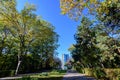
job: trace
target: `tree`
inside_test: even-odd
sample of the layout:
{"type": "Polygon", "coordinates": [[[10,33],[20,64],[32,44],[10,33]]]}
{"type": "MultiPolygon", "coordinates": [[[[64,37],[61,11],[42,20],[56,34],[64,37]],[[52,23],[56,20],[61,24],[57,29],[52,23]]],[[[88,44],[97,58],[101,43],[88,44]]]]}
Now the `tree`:
{"type": "Polygon", "coordinates": [[[31,53],[35,54],[33,55],[38,55],[40,57],[40,61],[42,62],[46,62],[46,67],[49,67],[50,62],[49,61],[53,59],[51,58],[53,58],[55,54],[55,50],[56,50],[58,46],[57,41],[58,43],[58,34],[52,30],[54,30],[54,27],[49,23],[43,20],[41,20],[37,22],[40,22],[36,24],[39,26],[36,26],[32,29],[34,29],[33,33],[35,34],[34,37],[34,41],[32,42],[30,48],[31,46],[31,51],[30,49],[31,53]],[[41,24],[43,25],[40,25],[41,24]]]}
{"type": "MultiPolygon", "coordinates": [[[[32,12],[36,10],[34,5],[32,5],[26,4],[23,9],[19,12],[17,11],[16,6],[16,1],[14,0],[2,0],[4,1],[0,1],[0,22],[2,27],[1,28],[1,33],[4,35],[2,36],[1,37],[1,41],[2,45],[0,47],[1,53],[0,53],[1,55],[3,50],[6,53],[8,53],[8,50],[12,50],[11,51],[10,53],[15,54],[17,53],[17,57],[18,61],[16,69],[16,73],[14,74],[17,74],[19,69],[25,69],[23,68],[28,65],[23,64],[24,65],[20,64],[25,62],[24,61],[28,59],[28,61],[31,60],[35,61],[35,58],[37,58],[37,62],[40,62],[39,64],[43,62],[43,61],[41,62],[40,63],[41,57],[44,57],[44,58],[47,63],[47,59],[49,62],[49,58],[53,58],[53,56],[57,47],[58,47],[57,40],[58,40],[58,36],[56,32],[54,32],[54,27],[49,23],[48,22],[41,19],[34,13],[32,12]],[[13,40],[13,42],[11,41],[10,45],[8,39],[13,40]],[[31,56],[31,54],[35,54],[31,56]],[[8,40],[8,42],[7,41],[5,40],[8,40]],[[3,30],[2,28],[3,26],[3,30]],[[42,53],[42,56],[41,55],[42,53]]],[[[39,66],[36,66],[37,63],[35,63],[35,68],[39,66]]],[[[27,64],[29,65],[31,64],[27,64]]]]}
{"type": "Polygon", "coordinates": [[[61,58],[59,58],[55,56],[53,62],[53,64],[54,68],[59,69],[61,69],[62,63],[60,59],[61,58]]]}
{"type": "Polygon", "coordinates": [[[107,13],[111,10],[108,9],[114,7],[114,5],[117,5],[116,8],[119,9],[119,0],[114,0],[114,2],[111,0],[102,0],[104,1],[98,0],[60,0],[60,4],[62,13],[65,14],[70,13],[70,16],[76,16],[76,15],[80,16],[81,15],[83,10],[86,8],[88,9],[88,12],[92,13],[97,12],[97,14],[101,14],[100,15],[104,13],[108,14],[107,13]],[[74,15],[71,15],[72,14],[74,15]]]}
{"type": "Polygon", "coordinates": [[[100,67],[104,68],[105,67],[109,68],[114,67],[118,67],[119,65],[117,61],[117,59],[120,59],[115,57],[119,57],[119,53],[118,55],[115,51],[120,45],[119,40],[114,38],[115,37],[112,37],[107,33],[105,29],[106,29],[105,26],[101,25],[100,23],[95,25],[93,25],[91,21],[88,18],[84,17],[83,17],[81,21],[81,25],[79,26],[78,27],[77,31],[75,35],[76,44],[72,44],[74,45],[69,49],[71,52],[72,56],[75,61],[75,63],[78,63],[79,62],[81,66],[82,67],[84,68],[85,67],[89,68],[94,67],[100,67]]]}
{"type": "Polygon", "coordinates": [[[119,6],[120,8],[120,3],[119,5],[120,1],[118,0],[113,0],[115,1],[109,0],[60,0],[60,2],[61,10],[62,14],[67,14],[72,18],[76,20],[78,20],[81,15],[85,15],[83,13],[84,10],[87,10],[85,11],[93,15],[93,13],[96,18],[97,16],[97,19],[103,22],[105,26],[110,28],[111,26],[112,30],[111,32],[114,31],[119,30],[120,25],[119,16],[120,18],[120,13],[119,13],[120,11],[119,6]]]}
{"type": "Polygon", "coordinates": [[[73,57],[77,57],[75,59],[76,62],[79,61],[83,64],[83,66],[87,67],[92,66],[90,67],[96,66],[95,63],[96,62],[92,63],[91,61],[95,61],[96,57],[97,58],[96,54],[98,53],[94,52],[98,49],[95,47],[96,40],[94,39],[96,38],[95,31],[93,31],[91,27],[92,27],[92,22],[88,19],[84,17],[83,17],[81,22],[81,26],[78,27],[78,30],[76,34],[75,33],[76,44],[74,45],[75,49],[73,52],[73,57]]]}

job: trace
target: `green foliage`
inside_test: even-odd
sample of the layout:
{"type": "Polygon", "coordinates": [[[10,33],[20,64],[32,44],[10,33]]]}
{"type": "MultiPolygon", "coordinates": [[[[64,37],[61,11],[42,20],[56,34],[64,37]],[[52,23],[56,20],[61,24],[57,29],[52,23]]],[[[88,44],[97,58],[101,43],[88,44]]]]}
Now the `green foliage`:
{"type": "Polygon", "coordinates": [[[80,61],[80,63],[84,65],[86,68],[89,64],[93,66],[90,67],[92,67],[96,66],[95,62],[91,62],[94,61],[95,61],[97,57],[96,52],[95,51],[99,49],[97,48],[96,48],[95,44],[96,42],[95,37],[96,39],[95,31],[91,28],[90,28],[92,25],[92,23],[86,18],[84,16],[81,22],[81,24],[82,25],[78,26],[78,30],[75,35],[76,44],[74,44],[75,49],[71,52],[72,55],[75,61],[75,62],[80,61]]]}
{"type": "Polygon", "coordinates": [[[101,17],[106,16],[103,18],[106,20],[105,18],[107,17],[111,17],[111,19],[111,20],[110,20],[109,18],[110,21],[107,21],[115,24],[118,22],[119,22],[119,19],[116,17],[119,16],[119,11],[120,13],[119,6],[120,4],[119,3],[120,1],[118,0],[114,0],[114,2],[111,0],[85,0],[87,1],[81,0],[60,0],[60,6],[62,14],[68,14],[69,16],[70,17],[76,19],[74,20],[78,20],[81,15],[84,15],[84,13],[83,13],[86,8],[87,10],[86,12],[88,13],[96,16],[97,15],[101,17]],[[115,22],[116,20],[116,23],[115,22]],[[111,22],[112,19],[113,21],[112,20],[111,22]]]}
{"type": "Polygon", "coordinates": [[[3,70],[1,71],[0,72],[0,77],[10,76],[14,76],[15,72],[15,70],[3,70]]]}
{"type": "Polygon", "coordinates": [[[86,75],[95,77],[96,79],[105,80],[119,80],[120,73],[120,69],[118,68],[119,69],[115,68],[116,69],[112,68],[86,68],[82,69],[85,74],[86,72],[86,75]]]}
{"type": "MultiPolygon", "coordinates": [[[[6,1],[8,0],[2,0],[4,1],[0,1],[0,62],[0,71],[3,70],[9,70],[11,69],[16,70],[15,74],[20,73],[25,73],[38,71],[44,69],[50,69],[54,68],[55,62],[55,58],[54,60],[56,54],[56,50],[58,46],[57,41],[58,43],[58,35],[54,30],[54,26],[50,23],[38,17],[34,12],[36,10],[34,5],[33,4],[29,4],[27,3],[22,10],[18,12],[18,11],[16,8],[16,1],[14,0],[6,1]]],[[[56,64],[56,66],[57,66],[61,64],[56,64]]]]}
{"type": "Polygon", "coordinates": [[[94,70],[94,76],[98,79],[107,77],[106,76],[106,74],[103,69],[97,68],[94,70]]]}
{"type": "Polygon", "coordinates": [[[66,70],[53,70],[49,73],[52,75],[56,74],[57,76],[57,74],[60,75],[61,74],[62,75],[66,73],[66,70]]]}
{"type": "Polygon", "coordinates": [[[75,35],[76,44],[73,44],[74,48],[73,47],[70,51],[74,60],[75,67],[80,66],[82,68],[91,68],[95,67],[94,68],[98,67],[105,68],[103,67],[108,68],[116,68],[120,67],[118,61],[120,58],[119,51],[118,51],[120,44],[119,39],[117,39],[114,37],[110,35],[112,34],[108,33],[107,32],[107,28],[103,26],[103,25],[99,23],[100,24],[93,25],[93,24],[88,18],[84,17],[83,17],[81,21],[81,25],[79,26],[78,27],[77,31],[75,35]]]}
{"type": "Polygon", "coordinates": [[[48,76],[48,73],[46,72],[42,72],[43,77],[44,76],[48,76]]]}
{"type": "Polygon", "coordinates": [[[31,79],[30,76],[25,76],[20,79],[17,80],[39,80],[37,78],[31,79]]]}
{"type": "Polygon", "coordinates": [[[72,69],[72,63],[68,62],[64,65],[68,68],[66,69],[72,69]]]}
{"type": "MultiPolygon", "coordinates": [[[[92,21],[88,19],[84,18],[82,18],[81,25],[79,26],[75,35],[76,44],[73,44],[69,49],[75,61],[74,64],[76,68],[97,68],[95,67],[104,68],[118,68],[120,67],[119,63],[120,57],[120,53],[119,49],[120,43],[120,35],[119,37],[120,31],[120,8],[119,10],[120,5],[120,1],[118,0],[113,0],[115,1],[109,0],[60,0],[60,3],[62,14],[68,14],[69,16],[70,17],[76,19],[74,20],[78,20],[81,16],[82,13],[83,14],[84,10],[92,15],[93,13],[92,18],[95,17],[97,21],[97,23],[95,23],[95,22],[91,24],[92,21]],[[77,63],[78,61],[79,63],[79,64],[77,63]]],[[[100,77],[104,77],[105,74],[103,70],[95,70],[97,76],[100,77]]],[[[116,78],[112,78],[109,80],[113,80],[113,79],[117,80],[116,78]]],[[[113,73],[115,76],[117,73],[118,72],[113,73]]]]}

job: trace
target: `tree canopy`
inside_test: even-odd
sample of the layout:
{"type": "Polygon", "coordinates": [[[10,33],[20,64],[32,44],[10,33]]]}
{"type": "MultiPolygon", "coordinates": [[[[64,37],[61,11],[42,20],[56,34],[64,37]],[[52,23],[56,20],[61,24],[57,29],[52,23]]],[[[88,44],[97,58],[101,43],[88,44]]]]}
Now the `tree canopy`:
{"type": "Polygon", "coordinates": [[[79,27],[78,25],[77,31],[75,35],[76,44],[72,44],[74,45],[69,48],[69,49],[71,53],[74,60],[75,60],[75,64],[77,64],[77,62],[81,63],[77,66],[81,66],[83,68],[91,68],[95,67],[94,68],[98,67],[103,68],[113,68],[120,67],[119,64],[120,55],[119,48],[120,44],[119,39],[117,39],[113,37],[112,37],[106,32],[107,31],[103,29],[107,28],[103,25],[99,23],[100,24],[93,25],[93,24],[90,19],[89,19],[85,17],[83,17],[81,21],[81,23],[79,27]]]}
{"type": "Polygon", "coordinates": [[[76,20],[78,20],[82,14],[83,15],[85,16],[83,13],[84,10],[86,10],[86,12],[95,16],[96,18],[96,15],[98,19],[105,23],[105,25],[106,25],[113,28],[117,26],[118,28],[120,25],[118,24],[120,24],[119,20],[120,14],[119,15],[120,9],[119,10],[120,6],[120,1],[118,0],[113,0],[115,1],[109,0],[60,0],[61,13],[63,14],[67,14],[72,18],[76,20]]]}
{"type": "MultiPolygon", "coordinates": [[[[0,44],[1,42],[0,47],[0,70],[8,70],[13,69],[11,70],[16,70],[16,74],[21,71],[26,72],[31,72],[39,70],[45,68],[47,69],[54,68],[54,65],[58,66],[57,65],[57,61],[55,65],[55,63],[56,51],[57,47],[59,46],[57,42],[58,42],[58,35],[54,30],[54,26],[50,23],[40,18],[39,17],[39,16],[35,14],[36,9],[34,5],[33,4],[29,4],[27,3],[21,11],[18,11],[16,8],[16,0],[3,0],[1,1],[0,2],[0,44]],[[32,67],[32,71],[31,69],[32,67]]],[[[59,63],[58,65],[60,65],[59,63]]]]}

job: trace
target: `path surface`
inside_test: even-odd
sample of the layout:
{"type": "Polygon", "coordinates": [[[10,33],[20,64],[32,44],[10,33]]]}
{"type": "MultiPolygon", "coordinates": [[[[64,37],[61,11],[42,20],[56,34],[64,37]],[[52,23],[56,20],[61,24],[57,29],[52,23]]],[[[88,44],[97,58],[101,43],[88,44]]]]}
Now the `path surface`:
{"type": "Polygon", "coordinates": [[[97,80],[91,77],[86,77],[85,74],[81,74],[76,72],[77,71],[68,71],[66,74],[66,76],[65,74],[62,80],[97,80]]]}
{"type": "MultiPolygon", "coordinates": [[[[86,77],[86,75],[84,74],[76,73],[78,72],[74,71],[69,70],[68,72],[67,70],[66,76],[65,74],[62,80],[97,80],[91,77],[86,77]]],[[[10,77],[0,78],[0,80],[8,80],[17,79],[21,78],[26,75],[32,75],[30,74],[22,74],[24,75],[13,76],[15,77],[10,77]]],[[[40,73],[35,73],[38,74],[40,73]]],[[[35,74],[34,72],[33,74],[35,74]]]]}
{"type": "Polygon", "coordinates": [[[23,77],[24,76],[28,76],[34,74],[35,75],[36,74],[40,74],[38,73],[30,73],[28,74],[20,74],[16,76],[10,77],[8,77],[0,78],[0,80],[8,80],[19,79],[23,77]]]}
{"type": "Polygon", "coordinates": [[[7,80],[18,79],[22,78],[22,76],[17,77],[19,76],[15,77],[10,77],[0,78],[0,80],[7,80]]]}

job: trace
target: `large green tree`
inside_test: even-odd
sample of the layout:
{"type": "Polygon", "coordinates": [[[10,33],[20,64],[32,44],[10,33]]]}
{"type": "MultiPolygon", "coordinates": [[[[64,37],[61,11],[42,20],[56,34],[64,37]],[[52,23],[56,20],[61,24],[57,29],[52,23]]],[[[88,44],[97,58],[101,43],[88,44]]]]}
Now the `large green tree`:
{"type": "Polygon", "coordinates": [[[75,35],[76,44],[72,44],[74,45],[68,50],[70,50],[73,57],[75,61],[75,63],[80,62],[81,67],[88,67],[86,68],[95,67],[110,67],[108,68],[113,67],[119,67],[118,60],[120,59],[119,56],[119,52],[116,52],[115,50],[119,51],[118,50],[118,49],[120,45],[119,40],[114,38],[110,34],[105,31],[106,27],[103,26],[105,25],[99,24],[101,23],[94,25],[93,24],[88,18],[84,17],[83,17],[81,21],[81,25],[79,26],[78,27],[77,31],[75,35]]]}
{"type": "MultiPolygon", "coordinates": [[[[31,66],[34,66],[34,69],[38,69],[40,63],[46,62],[46,64],[50,64],[51,63],[50,61],[52,58],[52,61],[55,54],[55,50],[56,50],[58,46],[57,42],[58,40],[58,36],[56,32],[54,32],[54,28],[51,24],[46,21],[43,20],[37,16],[34,12],[36,10],[34,5],[26,4],[22,10],[20,11],[19,12],[16,8],[16,1],[14,0],[2,0],[4,1],[0,1],[0,27],[0,34],[1,32],[0,38],[1,42],[0,49],[0,55],[6,56],[4,55],[7,54],[13,55],[17,57],[17,60],[16,59],[16,57],[14,61],[15,63],[11,63],[9,64],[12,65],[14,64],[14,66],[17,66],[15,74],[17,74],[19,69],[21,70],[30,69],[31,66]],[[25,62],[28,61],[32,61],[34,62],[27,63],[25,62]],[[17,65],[16,65],[16,61],[18,62],[17,63],[17,65]],[[43,57],[44,61],[42,59],[43,57]],[[34,65],[31,64],[35,63],[34,64],[34,65]]],[[[0,65],[4,65],[5,61],[3,60],[2,64],[0,65]]],[[[6,55],[9,57],[11,56],[6,55]]],[[[10,67],[6,68],[9,69],[10,67]]],[[[6,61],[9,62],[11,61],[6,61]]]]}

